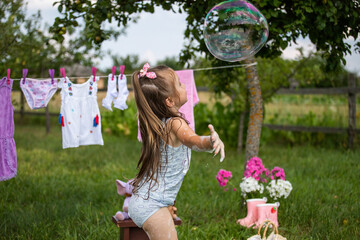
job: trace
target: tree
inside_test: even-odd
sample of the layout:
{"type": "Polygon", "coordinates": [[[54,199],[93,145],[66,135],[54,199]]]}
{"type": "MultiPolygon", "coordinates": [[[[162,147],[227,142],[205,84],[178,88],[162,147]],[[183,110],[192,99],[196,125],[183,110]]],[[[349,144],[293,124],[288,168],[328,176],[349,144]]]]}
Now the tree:
{"type": "MultiPolygon", "coordinates": [[[[279,56],[291,41],[295,42],[300,36],[304,37],[309,36],[310,40],[316,45],[318,51],[322,51],[322,55],[327,61],[329,69],[336,69],[341,63],[345,63],[344,55],[351,52],[351,46],[343,41],[352,36],[356,41],[356,50],[360,51],[359,33],[360,25],[360,6],[358,1],[349,0],[343,1],[337,0],[307,1],[253,0],[252,2],[262,13],[268,21],[270,33],[267,45],[259,52],[258,56],[269,57],[279,56]]],[[[166,10],[170,10],[174,12],[184,12],[188,13],[187,22],[187,27],[184,34],[189,41],[182,53],[182,60],[186,62],[196,54],[203,52],[208,53],[202,37],[203,24],[207,12],[219,2],[214,0],[199,2],[190,0],[182,1],[161,1],[157,0],[147,1],[125,1],[99,0],[95,2],[88,0],[62,0],[54,3],[63,17],[57,18],[51,30],[59,41],[63,41],[64,29],[71,26],[86,30],[87,43],[100,46],[102,42],[122,32],[129,22],[138,20],[138,13],[145,12],[154,13],[156,5],[166,10]],[[109,27],[106,23],[110,23],[114,20],[118,25],[117,30],[109,27]],[[85,24],[81,26],[78,21],[83,20],[85,24]]]]}
{"type": "Polygon", "coordinates": [[[24,22],[25,17],[25,13],[21,8],[23,4],[23,0],[19,0],[13,1],[9,0],[5,0],[0,2],[0,28],[2,29],[2,33],[0,36],[0,55],[1,59],[5,59],[8,54],[11,47],[17,44],[17,37],[20,32],[20,24],[24,22]]]}
{"type": "MultiPolygon", "coordinates": [[[[295,42],[298,37],[309,37],[326,60],[327,69],[338,70],[345,62],[344,55],[351,52],[351,46],[343,41],[347,38],[352,37],[358,41],[360,25],[360,6],[358,1],[349,0],[345,1],[336,0],[308,1],[253,0],[253,4],[260,10],[269,23],[270,33],[267,43],[257,56],[270,57],[278,57],[291,41],[295,42]]],[[[147,1],[128,1],[124,4],[122,1],[100,0],[95,3],[89,0],[64,0],[57,2],[59,11],[64,14],[62,18],[58,18],[51,30],[61,39],[61,28],[68,26],[75,26],[79,18],[85,21],[84,28],[88,30],[89,41],[98,45],[103,41],[109,38],[112,33],[101,23],[111,22],[113,18],[124,27],[140,12],[154,12],[154,6],[161,6],[163,9],[187,13],[187,27],[184,34],[188,41],[181,54],[182,61],[187,62],[197,54],[205,53],[209,59],[214,59],[207,50],[202,36],[203,24],[206,14],[218,2],[214,0],[198,2],[192,0],[180,1],[161,1],[157,0],[147,1]],[[175,10],[175,5],[179,7],[175,10]]],[[[251,109],[246,154],[246,160],[257,154],[259,146],[258,142],[261,131],[262,117],[262,99],[259,80],[256,66],[252,65],[246,69],[249,92],[249,98],[251,109]]],[[[250,64],[256,63],[253,57],[243,62],[250,64]]],[[[359,40],[356,44],[358,52],[360,49],[359,40]]],[[[238,80],[230,78],[229,82],[238,80]]],[[[222,89],[222,86],[217,86],[222,89]]]]}
{"type": "MultiPolygon", "coordinates": [[[[11,75],[14,79],[22,77],[22,69],[25,68],[29,69],[28,76],[44,77],[48,77],[48,68],[54,68],[58,74],[58,68],[75,63],[81,63],[87,65],[91,65],[92,56],[97,53],[94,51],[87,52],[90,50],[83,47],[83,38],[73,39],[66,42],[60,43],[51,38],[54,37],[46,31],[42,31],[41,20],[41,16],[39,12],[29,17],[26,16],[26,10],[24,0],[16,0],[14,1],[6,0],[0,2],[0,27],[2,30],[0,37],[0,52],[1,56],[0,63],[0,71],[4,73],[8,67],[11,69],[11,75]]],[[[74,28],[68,28],[68,35],[71,36],[74,32],[74,28]]],[[[15,88],[19,88],[19,85],[14,85],[15,88]]]]}

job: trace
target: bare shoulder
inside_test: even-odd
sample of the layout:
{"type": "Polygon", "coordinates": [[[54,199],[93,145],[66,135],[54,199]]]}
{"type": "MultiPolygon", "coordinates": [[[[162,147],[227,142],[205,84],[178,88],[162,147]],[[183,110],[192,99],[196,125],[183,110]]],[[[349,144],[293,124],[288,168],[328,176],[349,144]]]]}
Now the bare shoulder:
{"type": "Polygon", "coordinates": [[[168,133],[169,131],[170,136],[168,144],[174,147],[181,145],[181,143],[177,135],[178,135],[180,129],[181,129],[185,126],[187,126],[187,123],[182,118],[178,117],[173,117],[175,118],[171,118],[166,124],[166,128],[168,133]]]}
{"type": "Polygon", "coordinates": [[[187,122],[183,119],[179,117],[176,117],[172,118],[169,122],[169,127],[170,127],[172,132],[175,133],[181,129],[185,128],[189,127],[188,126],[187,122]]]}

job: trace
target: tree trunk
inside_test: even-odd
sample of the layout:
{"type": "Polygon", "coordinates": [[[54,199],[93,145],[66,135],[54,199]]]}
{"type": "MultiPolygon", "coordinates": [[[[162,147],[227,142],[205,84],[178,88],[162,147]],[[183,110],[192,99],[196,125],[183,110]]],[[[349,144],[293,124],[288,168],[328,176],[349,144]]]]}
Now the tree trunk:
{"type": "Polygon", "coordinates": [[[253,157],[258,156],[259,150],[261,130],[263,119],[262,98],[260,84],[255,63],[255,59],[256,58],[252,57],[244,61],[247,64],[255,64],[246,68],[246,74],[249,92],[250,113],[247,134],[245,154],[245,166],[249,159],[253,157]]]}

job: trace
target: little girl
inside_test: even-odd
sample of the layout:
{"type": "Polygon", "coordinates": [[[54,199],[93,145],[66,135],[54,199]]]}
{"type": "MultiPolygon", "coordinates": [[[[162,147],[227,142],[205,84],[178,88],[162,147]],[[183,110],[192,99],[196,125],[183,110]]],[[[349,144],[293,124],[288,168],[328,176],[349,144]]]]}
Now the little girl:
{"type": "Polygon", "coordinates": [[[220,151],[221,161],[225,158],[224,145],[212,125],[208,126],[210,130],[211,136],[198,136],[191,128],[178,110],[187,100],[185,85],[181,83],[175,71],[166,66],[159,66],[151,69],[147,62],[141,70],[135,72],[132,77],[132,82],[138,113],[138,117],[142,142],[142,150],[138,165],[139,171],[133,183],[134,187],[133,194],[129,203],[128,214],[138,227],[142,227],[151,240],[172,239],[178,239],[172,217],[167,206],[173,205],[178,192],[181,186],[183,179],[189,168],[191,150],[214,152],[216,156],[220,151]]]}

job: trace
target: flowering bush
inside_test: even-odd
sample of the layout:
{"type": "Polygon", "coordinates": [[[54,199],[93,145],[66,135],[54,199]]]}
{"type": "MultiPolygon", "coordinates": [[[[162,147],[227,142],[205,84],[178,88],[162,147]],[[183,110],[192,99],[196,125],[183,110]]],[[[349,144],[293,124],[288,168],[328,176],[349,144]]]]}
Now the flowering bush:
{"type": "Polygon", "coordinates": [[[290,182],[285,180],[285,173],[283,169],[279,167],[275,167],[270,171],[266,168],[264,166],[261,159],[257,157],[253,157],[247,162],[246,167],[244,173],[244,177],[240,183],[241,193],[244,198],[256,198],[261,197],[265,195],[272,200],[276,200],[280,198],[287,198],[292,190],[292,186],[290,182]],[[264,192],[264,188],[267,190],[264,192]]]}
{"type": "MultiPolygon", "coordinates": [[[[219,184],[219,186],[224,187],[224,191],[227,191],[227,187],[226,189],[227,183],[230,183],[232,185],[229,181],[232,177],[232,175],[231,171],[227,171],[223,169],[220,169],[216,177],[217,180],[219,184]]],[[[236,191],[236,188],[233,188],[233,191],[236,191]]]]}
{"type": "MultiPolygon", "coordinates": [[[[264,166],[261,159],[257,157],[253,157],[247,162],[242,181],[240,184],[241,194],[245,199],[254,198],[260,198],[265,196],[272,200],[276,200],[282,198],[287,198],[292,190],[292,186],[290,182],[285,180],[285,173],[283,169],[279,167],[275,167],[270,171],[266,168],[264,166]]],[[[229,180],[233,177],[231,171],[227,171],[223,169],[220,169],[216,177],[217,180],[220,186],[224,188],[224,191],[227,191],[226,185],[228,184],[232,185],[229,180]]],[[[236,191],[236,188],[233,188],[233,191],[236,191]]]]}

